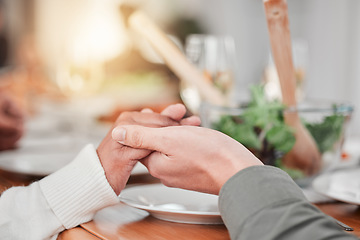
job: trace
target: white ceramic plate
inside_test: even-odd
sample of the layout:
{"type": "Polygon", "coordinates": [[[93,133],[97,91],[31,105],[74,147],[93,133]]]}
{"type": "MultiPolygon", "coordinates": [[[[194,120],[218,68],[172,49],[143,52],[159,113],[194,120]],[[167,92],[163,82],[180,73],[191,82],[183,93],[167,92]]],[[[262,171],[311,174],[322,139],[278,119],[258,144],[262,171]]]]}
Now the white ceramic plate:
{"type": "Polygon", "coordinates": [[[131,175],[138,175],[147,174],[149,173],[146,167],[140,163],[137,163],[133,169],[131,175]]]}
{"type": "Polygon", "coordinates": [[[326,196],[336,200],[356,205],[360,205],[360,168],[351,169],[341,170],[321,175],[314,179],[312,184],[314,189],[318,192],[326,196]]]}
{"type": "Polygon", "coordinates": [[[150,185],[145,185],[127,188],[122,191],[120,195],[120,200],[129,206],[148,211],[153,216],[159,219],[175,222],[197,224],[223,224],[218,208],[218,196],[214,195],[179,189],[177,188],[169,188],[161,184],[152,184],[150,185]]]}
{"type": "Polygon", "coordinates": [[[79,149],[81,149],[83,143],[76,145],[71,137],[72,136],[61,135],[50,137],[37,138],[29,135],[20,140],[19,148],[14,150],[4,151],[0,153],[0,168],[7,171],[23,174],[41,176],[45,176],[61,168],[71,161],[77,154],[79,149]]]}
{"type": "MultiPolygon", "coordinates": [[[[58,170],[64,166],[72,160],[77,155],[70,153],[61,153],[57,152],[53,153],[34,153],[24,154],[13,151],[13,152],[0,153],[0,169],[15,173],[30,175],[35,176],[46,176],[58,170]]],[[[141,164],[137,164],[132,171],[132,175],[136,175],[147,174],[148,170],[141,164]]]]}
{"type": "Polygon", "coordinates": [[[64,166],[71,161],[71,156],[68,154],[61,154],[59,153],[57,154],[2,154],[0,158],[0,168],[7,171],[17,173],[29,175],[40,176],[45,176],[59,169],[64,166]]]}

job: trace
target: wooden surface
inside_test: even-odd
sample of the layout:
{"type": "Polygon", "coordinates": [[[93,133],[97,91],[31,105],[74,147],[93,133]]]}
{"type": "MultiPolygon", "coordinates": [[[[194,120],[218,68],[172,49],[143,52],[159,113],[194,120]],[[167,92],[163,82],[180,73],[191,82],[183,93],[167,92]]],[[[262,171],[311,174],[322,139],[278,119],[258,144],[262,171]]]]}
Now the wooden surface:
{"type": "Polygon", "coordinates": [[[16,174],[2,170],[0,168],[0,193],[13,186],[21,186],[28,185],[33,182],[41,179],[43,177],[37,176],[29,176],[20,174],[16,174]]]}
{"type": "Polygon", "coordinates": [[[353,228],[354,230],[355,231],[348,232],[360,237],[360,207],[356,205],[349,204],[340,202],[335,202],[333,203],[319,204],[315,204],[318,208],[326,214],[333,217],[339,221],[340,221],[353,228]]]}
{"type": "Polygon", "coordinates": [[[121,204],[99,212],[95,217],[93,221],[80,225],[85,229],[103,239],[115,240],[116,239],[133,239],[140,240],[163,239],[206,239],[229,240],[230,238],[227,230],[224,225],[200,225],[176,223],[159,220],[151,216],[146,212],[132,208],[123,204],[121,204]]]}
{"type": "Polygon", "coordinates": [[[98,237],[89,233],[88,231],[80,227],[75,227],[75,228],[68,230],[65,231],[60,234],[59,235],[57,239],[60,240],[75,239],[79,240],[83,239],[90,240],[100,240],[102,239],[98,237]]]}
{"type": "MultiPolygon", "coordinates": [[[[88,223],[83,224],[79,227],[62,232],[57,239],[62,240],[68,240],[89,239],[91,240],[104,239],[110,240],[115,239],[122,239],[127,240],[134,239],[139,240],[164,239],[168,240],[174,239],[178,240],[185,239],[195,239],[200,240],[204,239],[225,240],[230,240],[228,232],[224,225],[201,225],[174,223],[155,219],[146,212],[129,207],[123,204],[118,205],[101,210],[95,216],[94,220],[88,223]]],[[[338,202],[333,203],[319,204],[315,205],[325,213],[355,229],[352,234],[360,237],[360,210],[359,206],[338,202]]],[[[0,170],[0,192],[12,186],[27,185],[34,181],[41,179],[41,177],[19,175],[0,170]]],[[[129,185],[148,183],[158,183],[157,179],[145,174],[145,175],[132,176],[129,180],[129,185]]]]}

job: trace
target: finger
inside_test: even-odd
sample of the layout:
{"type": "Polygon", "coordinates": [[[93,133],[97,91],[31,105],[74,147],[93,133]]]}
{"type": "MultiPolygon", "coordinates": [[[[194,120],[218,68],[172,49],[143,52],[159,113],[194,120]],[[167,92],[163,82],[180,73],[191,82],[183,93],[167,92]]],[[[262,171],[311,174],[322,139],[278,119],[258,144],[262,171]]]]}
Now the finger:
{"type": "Polygon", "coordinates": [[[137,160],[142,159],[148,156],[152,152],[151,150],[143,149],[135,149],[127,146],[123,146],[122,153],[122,158],[125,159],[137,160]]]}
{"type": "Polygon", "coordinates": [[[161,115],[167,116],[173,119],[174,120],[179,121],[183,118],[186,113],[186,109],[184,105],[182,104],[173,104],[164,109],[161,113],[161,115]]]}
{"type": "Polygon", "coordinates": [[[182,119],[180,122],[180,125],[198,126],[200,126],[201,122],[201,119],[197,116],[190,116],[190,117],[182,119]]]}
{"type": "Polygon", "coordinates": [[[134,122],[135,120],[134,125],[140,125],[150,127],[159,127],[176,126],[180,125],[178,121],[172,119],[172,118],[155,113],[137,113],[135,114],[134,114],[132,119],[134,122]]]}
{"type": "Polygon", "coordinates": [[[141,110],[141,113],[153,113],[153,110],[149,108],[145,108],[141,110]]]}
{"type": "Polygon", "coordinates": [[[133,125],[131,124],[137,125],[141,125],[151,127],[158,127],[175,126],[179,125],[178,121],[172,119],[172,118],[155,113],[148,113],[132,112],[128,112],[123,114],[121,118],[117,121],[118,125],[133,125]]]}
{"type": "Polygon", "coordinates": [[[167,156],[159,152],[154,152],[139,161],[148,169],[148,170],[151,175],[157,178],[161,178],[161,176],[165,176],[168,171],[168,164],[169,160],[167,156]]]}
{"type": "Polygon", "coordinates": [[[172,149],[167,145],[172,144],[168,136],[171,134],[171,130],[167,128],[150,128],[141,126],[133,125],[124,125],[126,126],[116,127],[112,132],[112,138],[116,141],[122,144],[133,148],[140,149],[147,149],[152,151],[156,151],[163,152],[162,149],[172,149]]]}

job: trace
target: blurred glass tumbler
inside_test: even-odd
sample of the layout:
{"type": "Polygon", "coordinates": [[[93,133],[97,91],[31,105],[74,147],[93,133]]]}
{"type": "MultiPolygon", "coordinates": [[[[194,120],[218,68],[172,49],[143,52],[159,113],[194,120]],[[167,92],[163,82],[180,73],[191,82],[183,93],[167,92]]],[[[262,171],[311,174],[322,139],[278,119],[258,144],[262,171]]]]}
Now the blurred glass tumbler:
{"type": "MultiPolygon", "coordinates": [[[[228,100],[234,80],[234,71],[236,64],[235,42],[233,38],[229,36],[221,36],[198,34],[192,34],[187,37],[185,46],[185,50],[188,60],[202,72],[206,78],[210,82],[221,91],[228,100]]],[[[187,107],[194,113],[198,112],[202,100],[195,86],[183,82],[181,86],[181,97],[187,107]]]]}
{"type": "MultiPolygon", "coordinates": [[[[305,97],[304,87],[306,83],[307,72],[309,71],[308,67],[309,51],[308,43],[304,40],[300,39],[292,40],[292,53],[294,65],[296,84],[296,98],[298,102],[304,101],[305,97]]],[[[273,60],[272,54],[270,52],[269,56],[269,60],[267,65],[264,71],[263,82],[264,80],[266,95],[271,99],[282,99],[282,95],[281,90],[279,79],[276,67],[273,60]]]]}
{"type": "MultiPolygon", "coordinates": [[[[347,129],[353,109],[352,105],[344,104],[335,104],[319,102],[312,102],[308,103],[304,102],[295,109],[288,109],[283,111],[297,111],[302,121],[314,138],[322,155],[322,168],[320,173],[335,167],[340,163],[343,144],[345,139],[347,129]]],[[[264,136],[266,131],[257,127],[254,129],[255,135],[261,142],[260,147],[256,149],[248,146],[239,140],[237,132],[242,135],[240,138],[247,134],[245,130],[235,126],[244,125],[241,117],[248,110],[246,105],[236,108],[215,106],[207,103],[202,103],[200,111],[200,116],[204,127],[212,128],[224,132],[245,145],[249,149],[266,164],[276,166],[276,159],[281,159],[282,155],[277,153],[264,136]],[[227,121],[223,121],[225,117],[232,117],[231,122],[227,121]],[[271,152],[268,151],[272,148],[271,152]]],[[[291,176],[301,185],[306,185],[313,176],[297,175],[291,176]]],[[[270,124],[267,128],[271,128],[270,124]]]]}

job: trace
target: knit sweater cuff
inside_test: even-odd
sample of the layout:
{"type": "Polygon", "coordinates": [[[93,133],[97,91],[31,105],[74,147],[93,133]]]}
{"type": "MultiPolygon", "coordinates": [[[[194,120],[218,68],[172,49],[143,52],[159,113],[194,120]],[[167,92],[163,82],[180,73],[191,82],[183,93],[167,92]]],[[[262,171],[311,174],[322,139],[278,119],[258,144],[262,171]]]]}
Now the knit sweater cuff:
{"type": "Polygon", "coordinates": [[[83,148],[83,149],[73,161],[58,171],[46,177],[39,182],[41,189],[51,208],[65,228],[69,229],[83,223],[91,220],[96,212],[105,207],[118,203],[119,201],[115,193],[107,181],[105,174],[93,145],[90,144],[83,148]]]}

